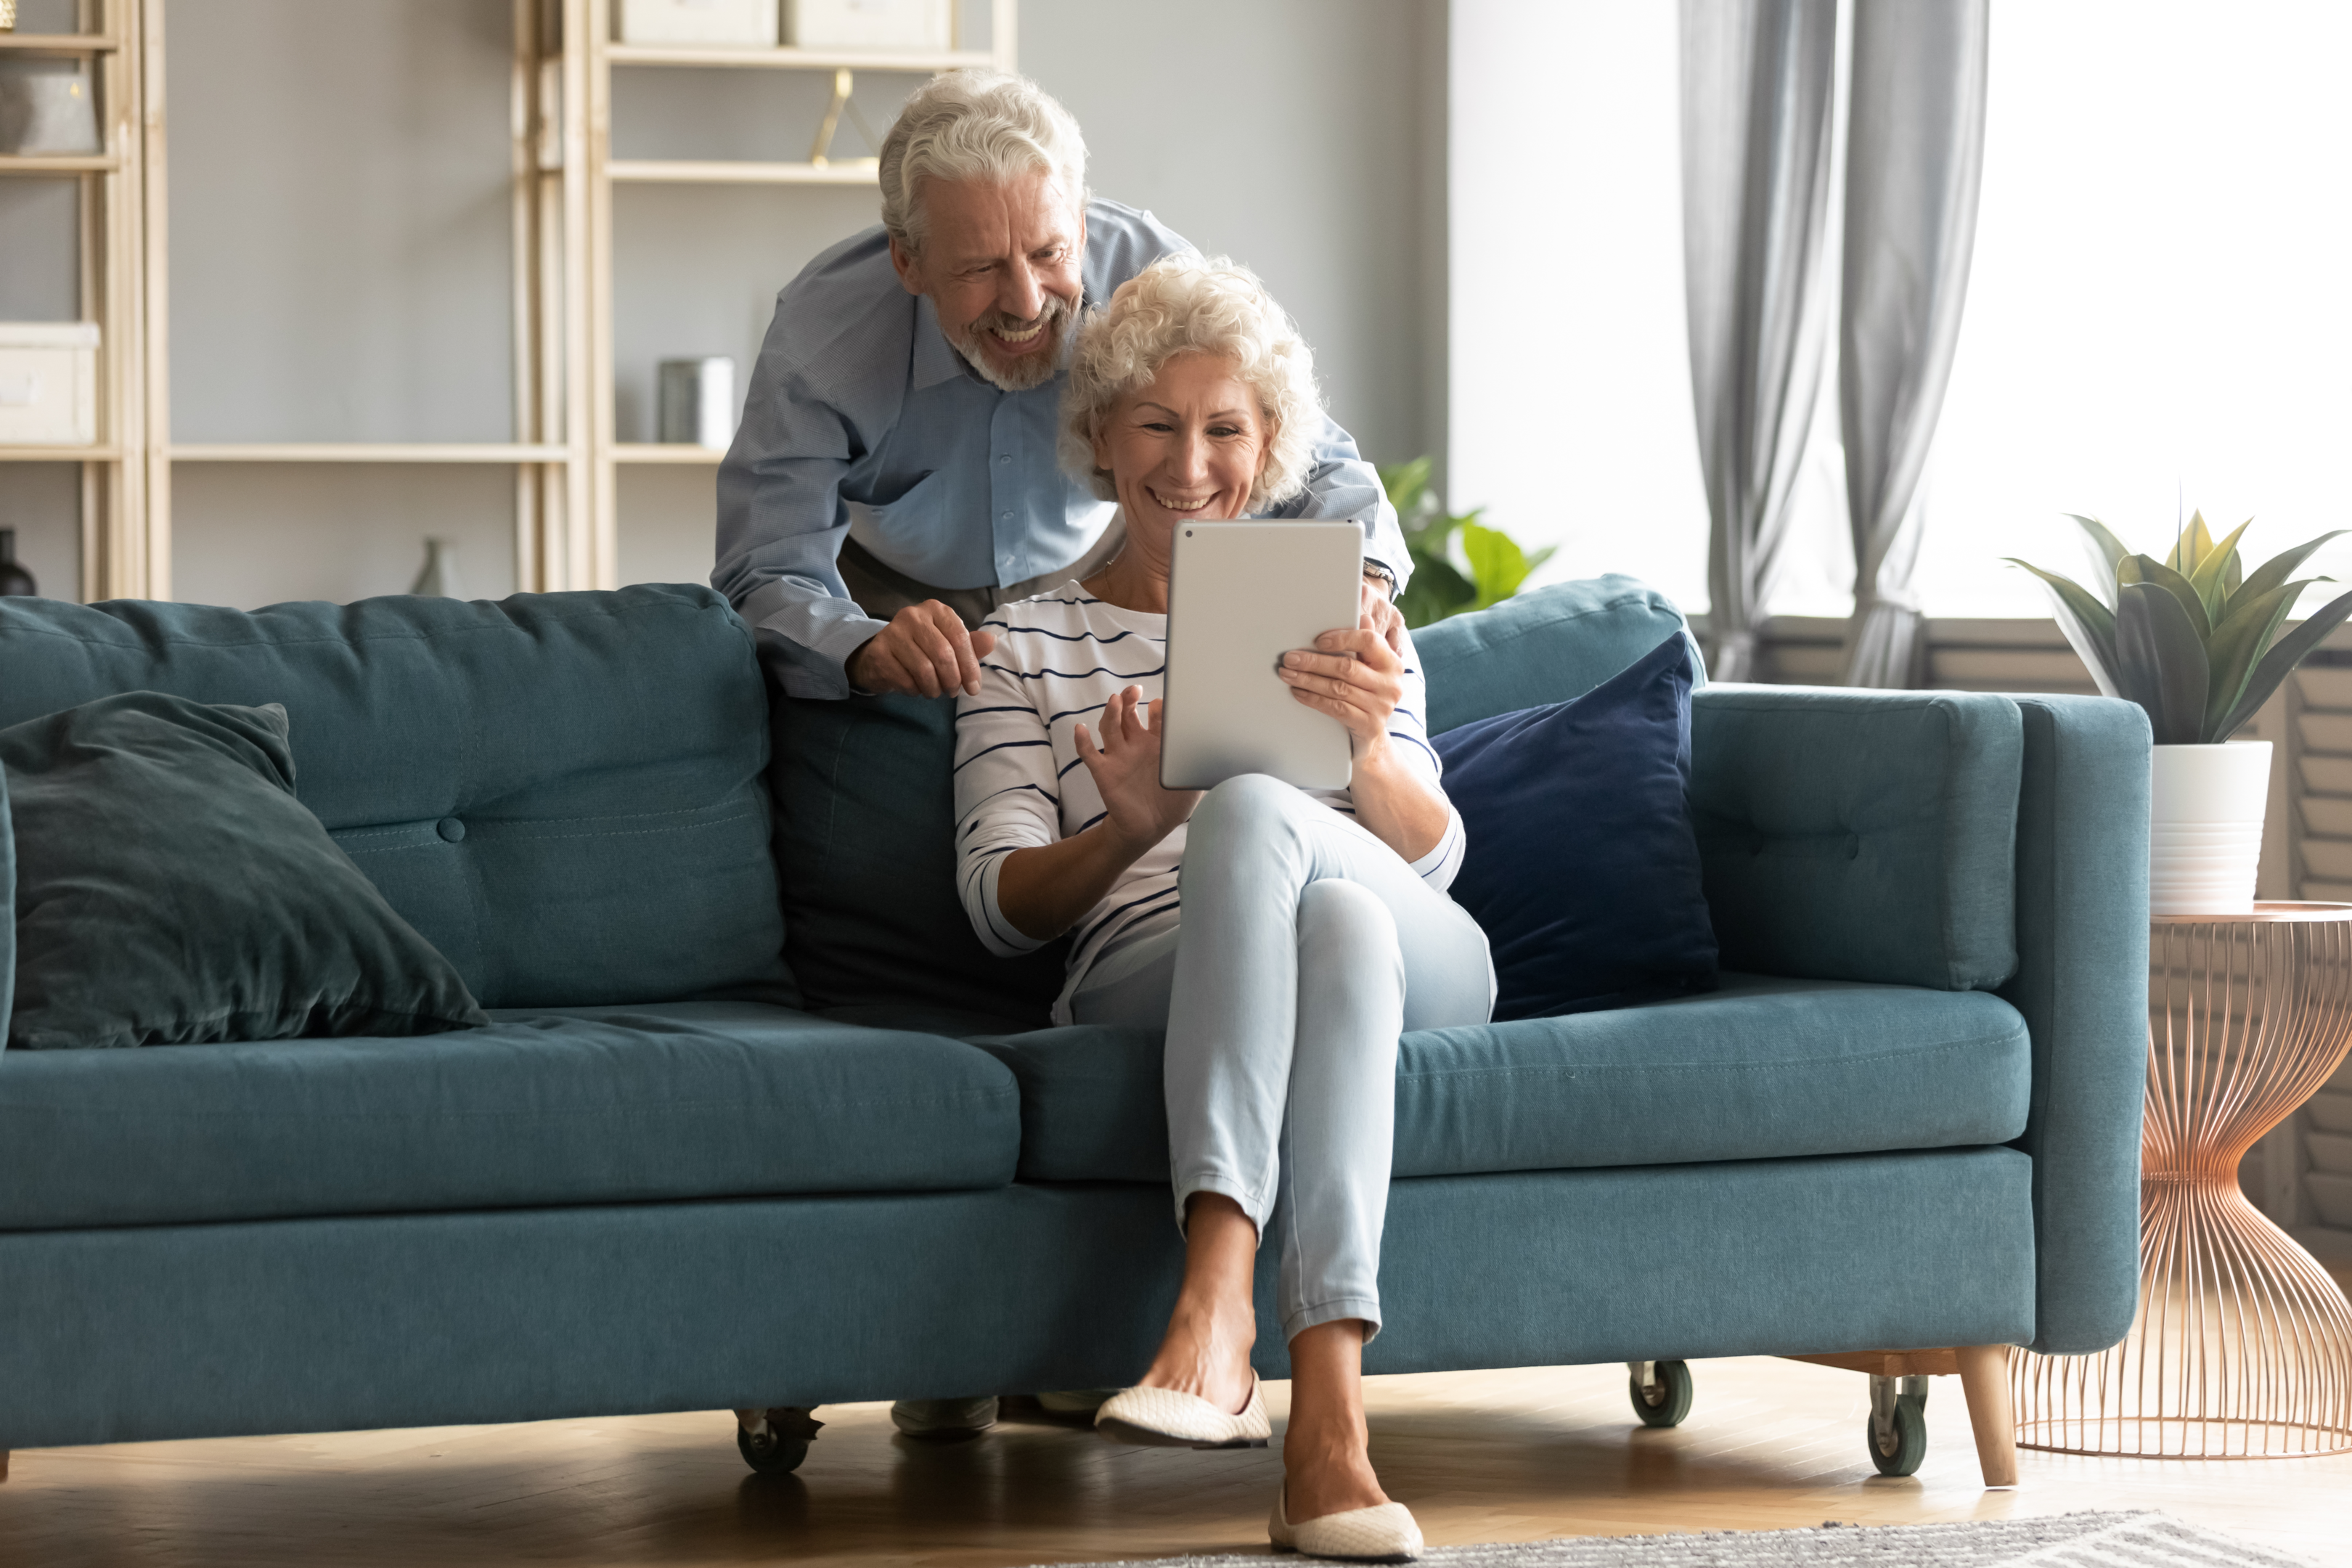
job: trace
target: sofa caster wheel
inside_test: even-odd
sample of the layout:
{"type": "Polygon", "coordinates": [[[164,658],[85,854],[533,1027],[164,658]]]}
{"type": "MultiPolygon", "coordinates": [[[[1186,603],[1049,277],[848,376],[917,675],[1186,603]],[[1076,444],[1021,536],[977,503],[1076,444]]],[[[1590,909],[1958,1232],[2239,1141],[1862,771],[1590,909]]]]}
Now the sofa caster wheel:
{"type": "Polygon", "coordinates": [[[810,1444],[824,1423],[814,1420],[807,1410],[800,1407],[771,1407],[737,1411],[739,1427],[737,1436],[739,1450],[750,1468],[762,1475],[779,1475],[795,1471],[804,1459],[810,1444]]]}
{"type": "Polygon", "coordinates": [[[1679,1425],[1688,1415],[1694,1397],[1693,1379],[1685,1362],[1675,1361],[1629,1363],[1629,1393],[1635,1414],[1645,1426],[1666,1429],[1679,1425]]]}
{"type": "Polygon", "coordinates": [[[1928,1384],[1926,1377],[1892,1378],[1874,1375],[1871,1379],[1872,1412],[1866,1422],[1865,1436],[1872,1461],[1880,1474],[1894,1478],[1915,1474],[1924,1458],[1927,1440],[1924,1412],[1928,1384]]]}

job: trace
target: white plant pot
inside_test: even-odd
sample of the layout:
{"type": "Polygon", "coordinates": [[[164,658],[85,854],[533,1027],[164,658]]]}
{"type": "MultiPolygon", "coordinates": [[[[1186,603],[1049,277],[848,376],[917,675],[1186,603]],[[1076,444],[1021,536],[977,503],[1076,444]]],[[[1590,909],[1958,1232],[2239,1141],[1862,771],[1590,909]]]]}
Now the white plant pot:
{"type": "Polygon", "coordinates": [[[2154,746],[2151,767],[2150,912],[2156,915],[2241,915],[2252,913],[2269,788],[2271,742],[2154,746]]]}

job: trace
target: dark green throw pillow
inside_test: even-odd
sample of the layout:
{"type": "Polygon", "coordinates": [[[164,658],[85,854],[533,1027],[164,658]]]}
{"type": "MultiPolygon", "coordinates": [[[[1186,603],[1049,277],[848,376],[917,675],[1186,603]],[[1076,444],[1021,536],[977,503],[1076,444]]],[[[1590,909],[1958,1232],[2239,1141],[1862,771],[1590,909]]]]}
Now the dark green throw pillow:
{"type": "Polygon", "coordinates": [[[16,975],[5,1043],[15,1048],[97,1047],[335,1036],[409,1036],[482,1025],[488,1021],[453,966],[398,915],[293,793],[295,772],[283,708],[208,705],[157,692],[128,692],[0,730],[0,780],[14,836],[16,975]]]}

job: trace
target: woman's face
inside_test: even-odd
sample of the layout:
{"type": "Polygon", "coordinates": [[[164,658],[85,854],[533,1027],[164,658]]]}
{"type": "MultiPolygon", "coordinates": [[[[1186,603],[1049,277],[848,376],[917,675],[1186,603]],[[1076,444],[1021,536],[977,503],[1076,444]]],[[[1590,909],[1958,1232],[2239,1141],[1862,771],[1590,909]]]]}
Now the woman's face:
{"type": "Polygon", "coordinates": [[[1163,547],[1174,526],[1181,521],[1241,517],[1265,461],[1272,434],[1254,392],[1235,376],[1233,362],[1197,352],[1171,356],[1150,384],[1118,400],[1095,437],[1096,464],[1110,472],[1131,534],[1139,532],[1163,547]]]}

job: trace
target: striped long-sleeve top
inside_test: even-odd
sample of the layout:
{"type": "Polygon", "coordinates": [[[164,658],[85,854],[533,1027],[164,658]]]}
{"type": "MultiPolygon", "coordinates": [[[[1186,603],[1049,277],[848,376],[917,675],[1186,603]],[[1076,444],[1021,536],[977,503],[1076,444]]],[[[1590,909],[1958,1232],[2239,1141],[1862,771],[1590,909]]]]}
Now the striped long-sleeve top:
{"type": "MultiPolygon", "coordinates": [[[[1074,731],[1083,721],[1097,729],[1100,711],[1113,695],[1131,685],[1156,700],[1164,688],[1166,616],[1109,605],[1073,581],[1039,596],[1003,606],[982,624],[996,635],[996,646],[982,662],[981,692],[959,698],[955,770],[959,888],[968,916],[984,945],[1002,957],[1042,947],[1006,919],[997,900],[998,876],[1006,855],[1022,848],[1045,846],[1086,829],[1105,816],[1104,803],[1076,750],[1074,731]]],[[[1069,1022],[1068,1001],[1090,967],[1108,952],[1173,926],[1178,921],[1178,879],[1187,832],[1181,825],[1134,863],[1074,928],[1067,982],[1053,1013],[1057,1023],[1069,1022]]],[[[1436,788],[1442,768],[1423,730],[1423,682],[1408,639],[1402,695],[1388,731],[1400,756],[1436,788]]],[[[1461,864],[1465,839],[1459,814],[1451,812],[1440,844],[1412,865],[1433,887],[1446,889],[1461,864]]],[[[1344,790],[1307,792],[1336,811],[1353,816],[1351,795],[1344,790]]]]}

